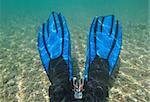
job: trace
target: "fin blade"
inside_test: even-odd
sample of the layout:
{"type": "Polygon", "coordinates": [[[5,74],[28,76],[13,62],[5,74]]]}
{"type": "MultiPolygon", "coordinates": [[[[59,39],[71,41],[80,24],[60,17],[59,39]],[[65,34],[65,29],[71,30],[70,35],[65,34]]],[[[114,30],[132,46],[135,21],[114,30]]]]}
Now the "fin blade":
{"type": "Polygon", "coordinates": [[[47,52],[45,46],[44,42],[43,33],[44,33],[42,29],[45,29],[42,27],[41,26],[40,31],[38,35],[38,49],[40,53],[40,57],[42,61],[42,63],[46,71],[48,71],[49,64],[50,60],[50,57],[47,52]]]}
{"type": "Polygon", "coordinates": [[[85,74],[85,76],[84,76],[87,81],[88,77],[88,72],[91,62],[96,58],[92,56],[98,55],[99,57],[100,58],[108,61],[109,67],[108,66],[109,72],[110,73],[111,73],[115,67],[116,63],[117,63],[118,57],[120,53],[122,40],[122,33],[120,25],[117,20],[115,16],[111,15],[109,16],[101,16],[98,18],[98,22],[96,27],[95,25],[93,28],[93,22],[90,29],[90,31],[88,41],[89,42],[88,45],[86,57],[85,74]],[[96,40],[94,43],[94,36],[96,40]],[[93,30],[94,29],[96,30],[93,30]]]}
{"type": "Polygon", "coordinates": [[[92,58],[93,60],[96,54],[95,53],[95,41],[94,40],[95,32],[94,32],[96,24],[98,18],[96,17],[94,17],[94,19],[91,25],[89,34],[88,35],[87,45],[87,49],[86,53],[87,51],[86,56],[86,58],[85,71],[84,75],[85,74],[84,76],[87,81],[88,78],[88,71],[91,61],[92,63],[92,58]]]}
{"type": "Polygon", "coordinates": [[[113,49],[112,50],[112,51],[108,59],[109,65],[109,73],[111,74],[116,64],[121,50],[122,40],[122,30],[120,24],[118,24],[118,35],[116,39],[116,42],[113,49]]]}
{"type": "Polygon", "coordinates": [[[49,23],[49,28],[48,26],[49,30],[49,36],[47,40],[47,45],[49,53],[51,53],[51,57],[50,55],[51,59],[53,59],[57,58],[61,55],[62,51],[62,33],[60,30],[58,33],[58,29],[62,29],[60,27],[60,23],[58,23],[59,21],[58,22],[58,18],[56,14],[56,13],[53,12],[50,16],[48,21],[50,21],[46,23],[49,23]]]}
{"type": "Polygon", "coordinates": [[[68,71],[70,75],[69,78],[71,80],[73,76],[72,74],[73,72],[72,64],[71,53],[70,36],[70,34],[65,20],[64,16],[55,12],[52,12],[49,17],[47,21],[41,28],[39,32],[38,39],[38,47],[40,55],[40,57],[42,61],[42,63],[51,81],[54,72],[59,72],[58,68],[59,69],[57,64],[62,64],[61,66],[62,70],[64,70],[66,73],[68,69],[68,71]],[[63,69],[64,67],[63,66],[67,67],[67,69],[63,69]],[[57,62],[59,63],[54,63],[57,62]]]}
{"type": "MultiPolygon", "coordinates": [[[[104,22],[103,20],[102,28],[98,28],[103,30],[101,31],[103,32],[97,32],[96,37],[96,46],[97,44],[96,49],[97,47],[96,51],[97,49],[97,54],[102,58],[107,59],[108,56],[111,49],[112,45],[114,41],[114,37],[111,37],[114,35],[110,36],[111,27],[113,31],[113,33],[116,29],[116,22],[115,18],[114,21],[113,19],[114,23],[112,26],[112,16],[107,16],[105,17],[104,18],[104,22]]],[[[100,18],[102,18],[101,16],[100,18]]]]}
{"type": "Polygon", "coordinates": [[[73,70],[72,66],[71,51],[70,36],[70,35],[67,24],[65,18],[62,14],[59,14],[59,18],[61,22],[62,30],[64,35],[63,36],[63,45],[66,45],[64,46],[63,47],[63,51],[62,55],[69,67],[69,72],[70,74],[69,79],[71,80],[73,77],[73,70]]]}

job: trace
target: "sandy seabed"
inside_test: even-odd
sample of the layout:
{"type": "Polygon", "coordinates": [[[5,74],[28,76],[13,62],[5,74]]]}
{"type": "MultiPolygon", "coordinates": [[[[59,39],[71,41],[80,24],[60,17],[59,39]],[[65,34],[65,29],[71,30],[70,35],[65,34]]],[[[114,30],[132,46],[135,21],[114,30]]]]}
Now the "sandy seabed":
{"type": "MultiPolygon", "coordinates": [[[[0,102],[49,102],[48,92],[48,88],[50,83],[41,63],[37,47],[37,30],[40,23],[34,24],[31,19],[28,23],[22,23],[24,24],[19,23],[19,18],[14,20],[13,18],[9,18],[9,22],[6,22],[7,29],[1,26],[0,31],[0,86],[0,102]]],[[[114,82],[112,87],[109,92],[109,102],[149,102],[150,100],[150,45],[150,31],[148,30],[149,26],[144,24],[123,24],[123,44],[122,48],[119,72],[114,82]]],[[[88,31],[82,32],[79,31],[84,30],[80,27],[69,27],[71,32],[72,48],[72,55],[73,61],[77,61],[82,74],[85,64],[86,42],[87,37],[86,35],[88,31]]],[[[77,68],[76,64],[73,64],[75,70],[76,66],[77,68]]]]}

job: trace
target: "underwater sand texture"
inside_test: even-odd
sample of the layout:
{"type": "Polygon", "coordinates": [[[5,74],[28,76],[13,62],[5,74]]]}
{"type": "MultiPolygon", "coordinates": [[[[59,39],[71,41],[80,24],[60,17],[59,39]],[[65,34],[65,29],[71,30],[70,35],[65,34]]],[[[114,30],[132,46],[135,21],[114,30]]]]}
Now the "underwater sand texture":
{"type": "MultiPolygon", "coordinates": [[[[8,22],[5,23],[5,29],[3,25],[0,28],[0,87],[0,102],[49,102],[48,90],[50,83],[41,63],[39,55],[37,48],[37,38],[38,28],[41,22],[37,22],[35,25],[36,19],[30,19],[33,17],[25,17],[21,18],[15,17],[7,17],[8,22]],[[25,21],[20,23],[19,24],[20,20],[25,21]]],[[[109,102],[149,102],[150,92],[150,45],[150,32],[148,28],[150,26],[143,24],[123,24],[123,44],[121,54],[120,66],[118,75],[114,82],[112,87],[109,92],[109,102]]],[[[88,29],[84,31],[82,27],[73,27],[69,27],[71,35],[72,47],[72,54],[73,60],[77,61],[78,65],[73,62],[74,70],[78,68],[82,71],[84,70],[85,62],[86,42],[88,29]]],[[[82,26],[86,26],[90,24],[86,24],[82,26]]]]}

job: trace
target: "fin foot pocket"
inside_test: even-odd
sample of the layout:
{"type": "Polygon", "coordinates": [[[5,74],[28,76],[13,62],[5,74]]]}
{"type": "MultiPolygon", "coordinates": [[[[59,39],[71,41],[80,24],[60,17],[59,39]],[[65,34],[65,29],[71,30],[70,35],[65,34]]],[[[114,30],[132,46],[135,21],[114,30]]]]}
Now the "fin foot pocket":
{"type": "MultiPolygon", "coordinates": [[[[90,102],[107,102],[108,92],[109,76],[108,61],[104,59],[101,59],[97,54],[93,62],[90,64],[89,69],[88,77],[88,81],[84,82],[86,83],[84,87],[85,89],[84,97],[89,96],[89,97],[93,97],[92,101],[90,102]]],[[[89,99],[84,99],[87,100],[89,99]]]]}

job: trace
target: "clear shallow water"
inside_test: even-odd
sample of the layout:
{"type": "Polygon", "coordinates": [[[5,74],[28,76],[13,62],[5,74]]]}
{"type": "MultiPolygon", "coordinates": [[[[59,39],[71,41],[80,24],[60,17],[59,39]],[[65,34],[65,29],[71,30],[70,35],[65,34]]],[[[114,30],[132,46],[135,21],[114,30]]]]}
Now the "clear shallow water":
{"type": "MultiPolygon", "coordinates": [[[[42,67],[37,48],[37,37],[38,29],[41,24],[46,21],[49,15],[53,11],[60,12],[66,17],[69,28],[71,34],[72,46],[72,50],[73,58],[77,58],[78,63],[81,70],[83,70],[85,62],[86,45],[87,33],[89,32],[89,28],[94,16],[101,16],[113,14],[118,18],[122,25],[123,29],[123,44],[121,54],[120,70],[117,78],[116,78],[112,88],[110,90],[110,95],[109,102],[146,102],[150,101],[150,79],[149,81],[150,73],[150,30],[147,28],[150,28],[149,22],[150,23],[148,11],[149,7],[148,8],[149,0],[112,0],[114,1],[106,0],[59,0],[55,1],[47,0],[44,1],[40,0],[1,0],[0,3],[0,71],[0,101],[4,102],[15,101],[23,102],[26,101],[37,101],[41,102],[44,101],[48,101],[47,91],[50,84],[46,75],[42,67]]],[[[74,69],[76,66],[74,64],[74,69]]]]}

